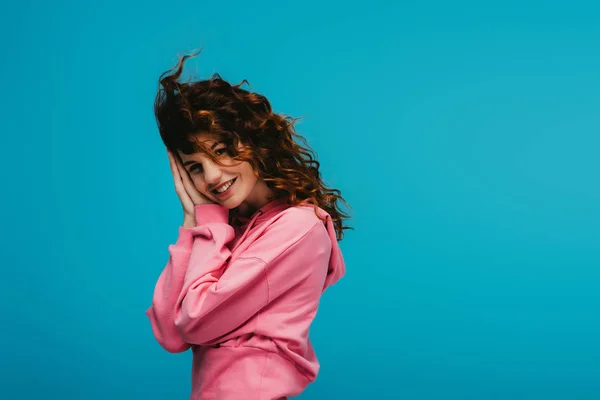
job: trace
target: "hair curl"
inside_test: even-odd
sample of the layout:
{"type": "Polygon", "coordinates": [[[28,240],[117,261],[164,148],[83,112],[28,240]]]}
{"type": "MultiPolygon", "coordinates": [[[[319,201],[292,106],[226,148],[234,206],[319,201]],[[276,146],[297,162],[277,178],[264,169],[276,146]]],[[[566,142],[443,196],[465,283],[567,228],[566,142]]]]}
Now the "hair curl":
{"type": "Polygon", "coordinates": [[[326,187],[319,171],[320,165],[314,152],[303,137],[296,133],[294,127],[295,119],[275,113],[266,97],[240,88],[247,80],[233,86],[217,74],[206,80],[180,82],[185,60],[198,56],[199,52],[182,56],[173,68],[161,74],[154,106],[154,111],[162,141],[168,149],[186,154],[203,151],[216,162],[221,164],[213,151],[194,139],[201,132],[217,134],[227,146],[228,153],[234,160],[250,162],[257,176],[264,180],[268,187],[274,191],[276,198],[286,197],[289,204],[295,205],[304,202],[313,203],[316,214],[319,207],[326,211],[332,218],[338,240],[342,240],[344,229],[352,229],[343,223],[349,216],[340,209],[339,201],[347,205],[339,190],[326,187]],[[299,139],[304,145],[299,144],[295,139],[299,139]]]}

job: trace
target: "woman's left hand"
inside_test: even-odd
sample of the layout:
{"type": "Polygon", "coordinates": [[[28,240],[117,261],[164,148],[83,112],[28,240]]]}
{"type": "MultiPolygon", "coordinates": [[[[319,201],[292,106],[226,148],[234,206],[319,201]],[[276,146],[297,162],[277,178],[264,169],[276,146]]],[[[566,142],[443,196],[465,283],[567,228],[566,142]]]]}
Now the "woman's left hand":
{"type": "Polygon", "coordinates": [[[184,225],[191,225],[195,220],[195,206],[202,204],[216,204],[197,190],[188,173],[181,161],[179,155],[167,150],[176,192],[181,202],[184,214],[184,225]]]}

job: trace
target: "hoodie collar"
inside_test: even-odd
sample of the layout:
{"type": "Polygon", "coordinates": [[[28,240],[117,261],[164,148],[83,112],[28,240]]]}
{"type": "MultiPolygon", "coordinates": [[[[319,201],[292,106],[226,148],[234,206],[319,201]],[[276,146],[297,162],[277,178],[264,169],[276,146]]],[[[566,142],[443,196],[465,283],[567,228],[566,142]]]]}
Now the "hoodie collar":
{"type": "Polygon", "coordinates": [[[242,227],[246,225],[252,224],[264,218],[267,214],[276,209],[288,203],[287,198],[279,198],[272,200],[254,213],[251,217],[238,216],[234,216],[232,223],[236,226],[242,227]]]}

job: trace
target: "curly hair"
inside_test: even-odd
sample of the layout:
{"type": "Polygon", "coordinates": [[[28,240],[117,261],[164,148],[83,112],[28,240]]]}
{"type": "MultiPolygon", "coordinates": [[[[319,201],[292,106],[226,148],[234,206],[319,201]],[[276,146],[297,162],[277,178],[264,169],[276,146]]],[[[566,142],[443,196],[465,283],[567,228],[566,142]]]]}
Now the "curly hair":
{"type": "Polygon", "coordinates": [[[294,128],[295,119],[273,112],[271,104],[265,96],[240,88],[247,80],[233,86],[217,74],[206,80],[181,82],[181,77],[185,61],[189,58],[197,56],[198,52],[182,56],[173,68],[161,74],[154,106],[154,111],[159,131],[163,142],[168,149],[186,154],[203,151],[218,164],[222,165],[214,152],[194,138],[199,133],[214,133],[226,144],[228,153],[235,161],[247,161],[252,165],[255,175],[263,180],[278,198],[285,197],[291,206],[306,202],[313,205],[317,216],[319,207],[329,214],[335,228],[337,239],[342,241],[344,229],[352,229],[343,223],[350,217],[339,208],[340,201],[348,207],[339,190],[325,186],[319,171],[320,164],[316,159],[316,154],[294,128]]]}

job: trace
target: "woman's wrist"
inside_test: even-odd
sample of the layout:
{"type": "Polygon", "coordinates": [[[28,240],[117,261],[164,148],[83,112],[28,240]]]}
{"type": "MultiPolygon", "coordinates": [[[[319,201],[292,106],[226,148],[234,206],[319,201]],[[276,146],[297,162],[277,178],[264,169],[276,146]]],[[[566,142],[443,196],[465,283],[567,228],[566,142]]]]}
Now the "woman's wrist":
{"type": "Polygon", "coordinates": [[[186,216],[182,225],[183,227],[188,228],[192,228],[196,226],[195,219],[192,217],[190,217],[186,216]]]}

